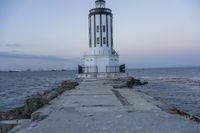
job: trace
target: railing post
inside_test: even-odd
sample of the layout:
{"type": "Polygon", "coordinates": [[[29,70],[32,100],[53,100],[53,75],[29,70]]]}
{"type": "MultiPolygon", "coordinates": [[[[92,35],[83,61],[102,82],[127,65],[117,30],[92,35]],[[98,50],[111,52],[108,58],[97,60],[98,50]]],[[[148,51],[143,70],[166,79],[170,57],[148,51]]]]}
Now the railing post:
{"type": "Polygon", "coordinates": [[[87,73],[89,73],[89,67],[87,65],[87,73]]]}

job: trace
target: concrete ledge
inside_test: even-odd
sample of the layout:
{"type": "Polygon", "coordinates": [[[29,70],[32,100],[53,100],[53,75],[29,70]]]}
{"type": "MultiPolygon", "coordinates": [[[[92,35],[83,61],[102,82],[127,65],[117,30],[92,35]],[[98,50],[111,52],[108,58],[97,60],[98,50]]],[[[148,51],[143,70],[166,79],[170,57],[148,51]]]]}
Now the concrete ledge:
{"type": "Polygon", "coordinates": [[[113,79],[123,77],[128,77],[128,74],[126,73],[84,73],[82,74],[77,74],[77,78],[80,79],[113,79]]]}

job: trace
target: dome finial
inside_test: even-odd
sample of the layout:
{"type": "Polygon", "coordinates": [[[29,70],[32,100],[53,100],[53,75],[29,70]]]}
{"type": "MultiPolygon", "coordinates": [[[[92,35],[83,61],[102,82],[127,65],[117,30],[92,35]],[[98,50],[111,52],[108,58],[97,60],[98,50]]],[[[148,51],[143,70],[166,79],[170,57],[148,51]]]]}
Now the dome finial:
{"type": "Polygon", "coordinates": [[[105,0],[97,0],[95,1],[96,5],[96,8],[105,8],[105,0]]]}

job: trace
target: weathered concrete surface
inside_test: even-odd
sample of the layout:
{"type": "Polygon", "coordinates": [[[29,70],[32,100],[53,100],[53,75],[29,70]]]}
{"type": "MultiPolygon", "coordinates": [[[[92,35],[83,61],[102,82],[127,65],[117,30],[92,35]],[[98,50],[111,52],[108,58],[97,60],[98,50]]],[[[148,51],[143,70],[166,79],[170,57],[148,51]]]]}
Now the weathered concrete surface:
{"type": "Polygon", "coordinates": [[[47,106],[37,111],[49,116],[47,116],[44,120],[26,123],[20,127],[14,129],[16,133],[83,133],[200,133],[200,124],[197,123],[180,116],[167,113],[163,111],[152,103],[148,98],[139,92],[138,92],[133,89],[113,89],[109,83],[106,83],[109,81],[93,81],[91,82],[82,82],[75,90],[71,90],[63,93],[64,94],[50,103],[52,104],[47,106]]]}

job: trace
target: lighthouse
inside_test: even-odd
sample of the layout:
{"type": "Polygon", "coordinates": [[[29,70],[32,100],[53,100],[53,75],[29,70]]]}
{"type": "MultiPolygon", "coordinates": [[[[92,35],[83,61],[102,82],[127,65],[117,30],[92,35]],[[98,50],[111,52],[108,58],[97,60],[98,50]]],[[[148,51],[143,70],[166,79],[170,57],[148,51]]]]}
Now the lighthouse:
{"type": "Polygon", "coordinates": [[[89,12],[88,18],[89,26],[89,48],[88,52],[84,54],[84,58],[83,59],[84,65],[79,65],[79,70],[78,68],[79,75],[86,76],[90,75],[97,77],[108,77],[112,75],[118,75],[124,73],[125,73],[125,65],[120,65],[119,62],[119,53],[114,50],[113,31],[113,17],[112,10],[108,8],[106,8],[106,2],[103,0],[96,0],[95,3],[95,8],[91,9],[89,12]]]}

